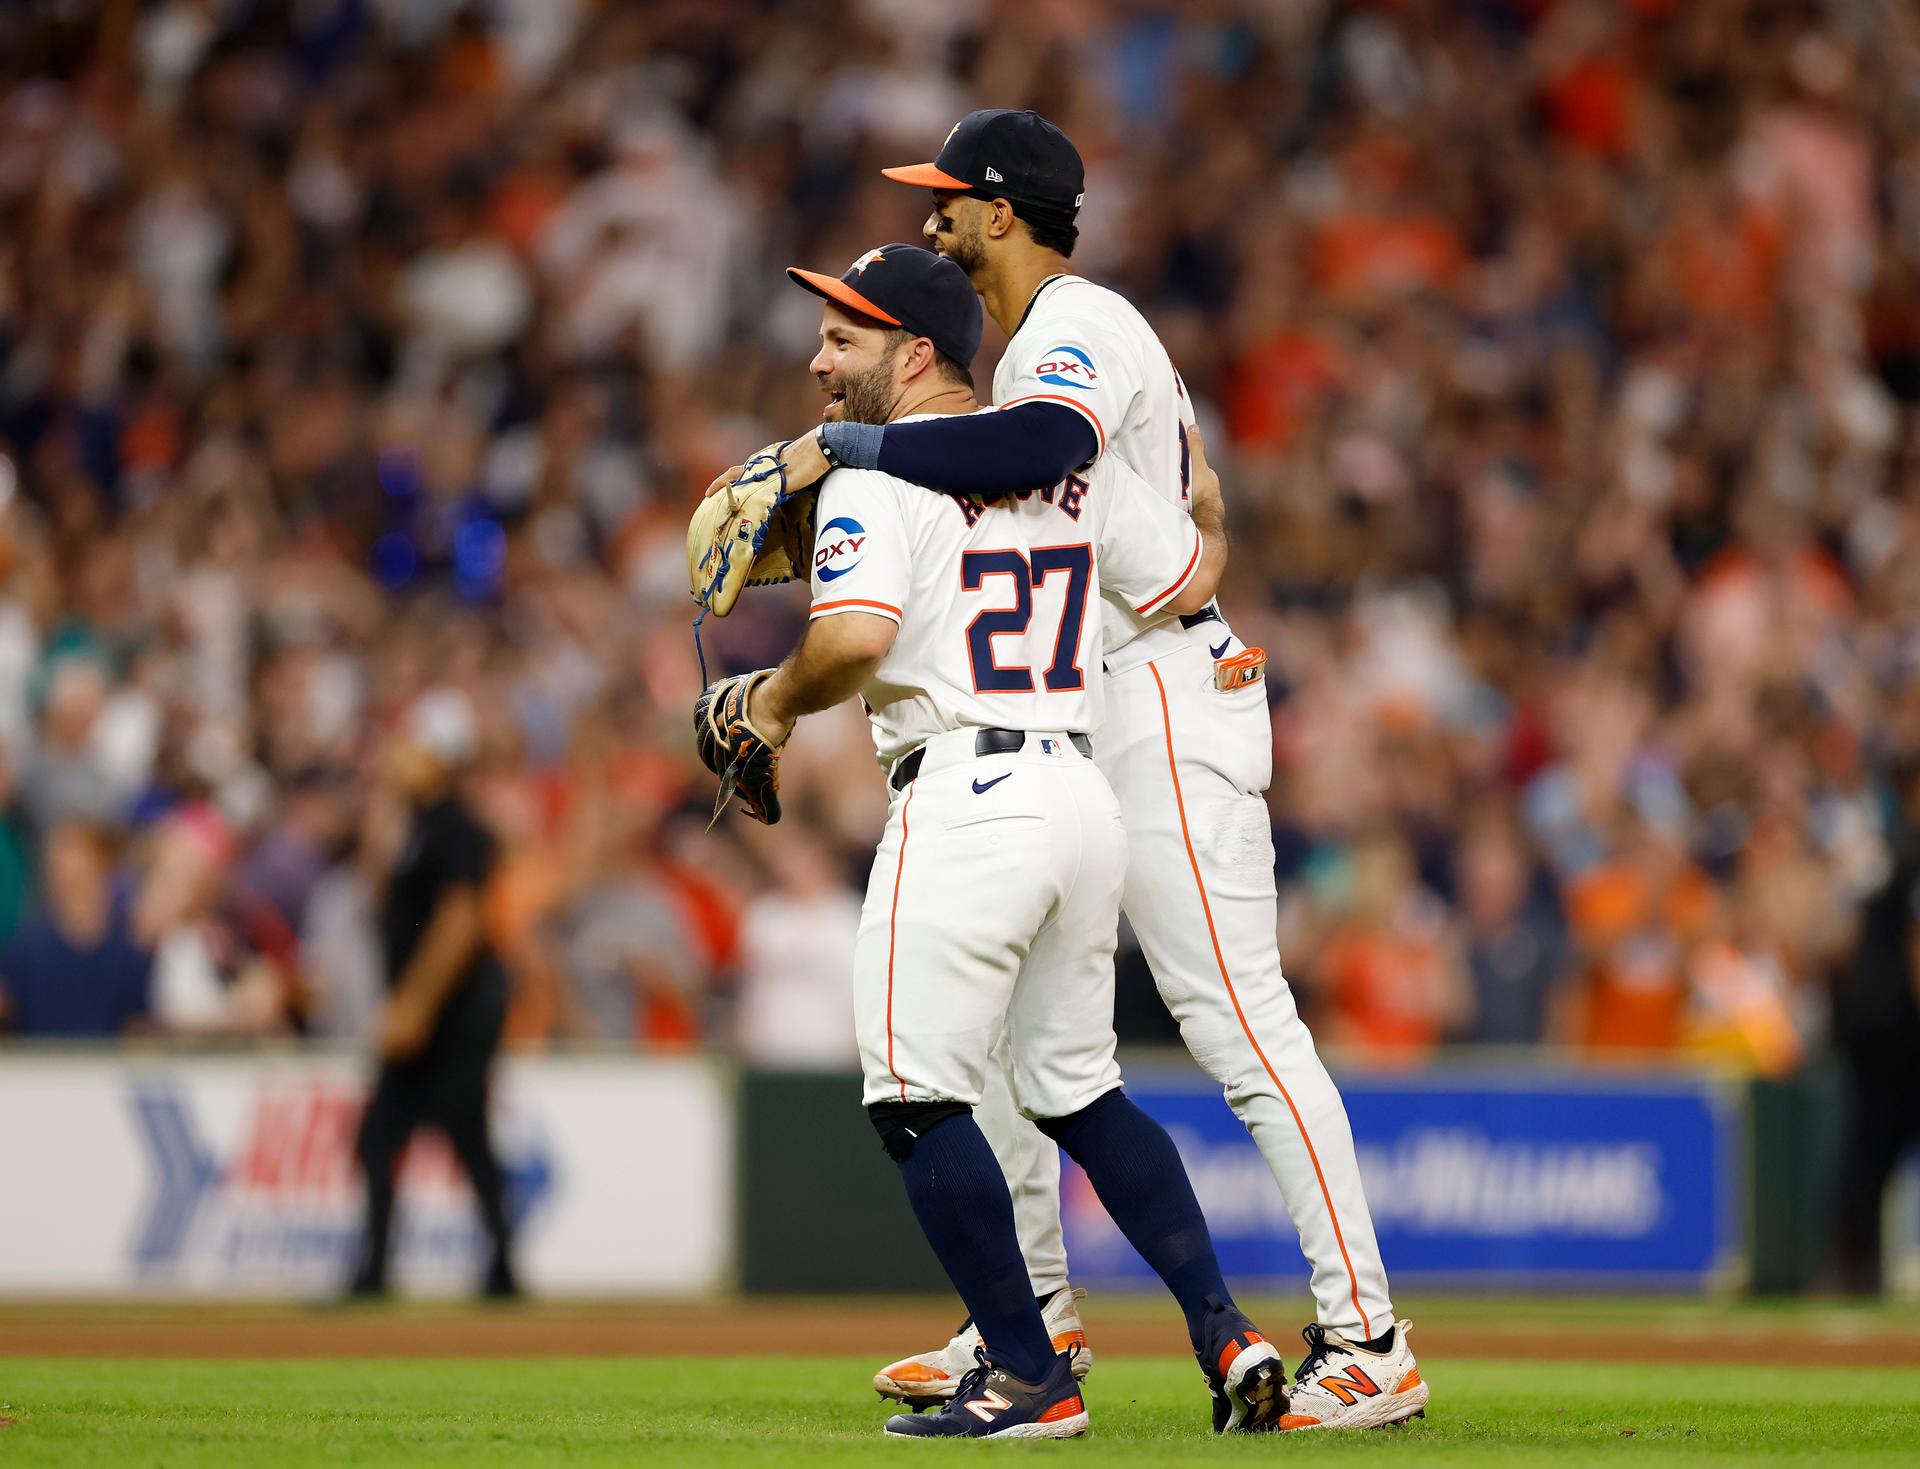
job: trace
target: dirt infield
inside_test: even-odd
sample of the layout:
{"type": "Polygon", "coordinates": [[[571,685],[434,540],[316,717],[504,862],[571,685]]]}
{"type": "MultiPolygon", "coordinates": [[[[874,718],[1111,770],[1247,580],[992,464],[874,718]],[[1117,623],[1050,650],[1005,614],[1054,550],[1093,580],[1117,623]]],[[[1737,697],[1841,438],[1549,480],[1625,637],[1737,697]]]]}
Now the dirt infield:
{"type": "MultiPolygon", "coordinates": [[[[0,1356],[248,1358],[652,1356],[735,1355],[772,1340],[785,1352],[887,1356],[943,1341],[953,1327],[952,1306],[932,1301],[783,1298],[721,1301],[708,1305],[535,1306],[498,1308],[406,1305],[384,1308],[231,1306],[3,1308],[0,1312],[0,1356]]],[[[1539,1318],[1503,1325],[1463,1312],[1456,1303],[1416,1326],[1422,1358],[1512,1356],[1518,1324],[1529,1358],[1613,1362],[1791,1363],[1817,1357],[1831,1365],[1920,1366],[1920,1329],[1877,1315],[1807,1314],[1650,1312],[1642,1323],[1626,1319],[1553,1323],[1539,1318]]],[[[1103,1312],[1096,1301],[1084,1314],[1097,1353],[1179,1355],[1188,1349],[1176,1314],[1125,1301],[1103,1312]]]]}

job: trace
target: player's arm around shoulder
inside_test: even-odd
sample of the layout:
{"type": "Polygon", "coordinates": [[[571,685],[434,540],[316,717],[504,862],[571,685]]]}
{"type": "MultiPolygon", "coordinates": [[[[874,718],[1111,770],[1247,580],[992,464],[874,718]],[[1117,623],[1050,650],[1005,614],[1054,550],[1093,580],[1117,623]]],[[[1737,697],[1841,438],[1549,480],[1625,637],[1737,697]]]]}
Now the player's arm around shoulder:
{"type": "Polygon", "coordinates": [[[1182,615],[1200,611],[1215,598],[1225,570],[1229,553],[1225,509],[1218,475],[1206,460],[1202,435],[1196,424],[1185,430],[1191,459],[1190,516],[1201,542],[1200,561],[1188,586],[1169,605],[1169,610],[1182,615]]]}
{"type": "Polygon", "coordinates": [[[1104,516],[1101,551],[1101,584],[1139,616],[1152,619],[1168,613],[1184,615],[1204,609],[1217,593],[1227,560],[1227,540],[1217,474],[1207,462],[1197,427],[1186,430],[1191,462],[1190,513],[1180,510],[1117,458],[1104,461],[1102,473],[1112,497],[1104,516]]]}
{"type": "Polygon", "coordinates": [[[1084,418],[1096,434],[1098,452],[1104,455],[1111,435],[1125,422],[1139,391],[1140,368],[1134,344],[1096,313],[1087,311],[1035,323],[1007,348],[1012,371],[995,388],[1000,410],[1034,404],[1062,405],[1084,418]]]}

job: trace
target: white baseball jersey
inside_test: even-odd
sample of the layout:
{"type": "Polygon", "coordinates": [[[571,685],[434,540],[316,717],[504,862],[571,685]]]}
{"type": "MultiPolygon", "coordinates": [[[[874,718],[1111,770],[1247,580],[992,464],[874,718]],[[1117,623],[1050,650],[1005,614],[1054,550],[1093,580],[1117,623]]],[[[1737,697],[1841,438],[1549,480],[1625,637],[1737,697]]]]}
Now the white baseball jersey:
{"type": "MultiPolygon", "coordinates": [[[[1160,495],[1184,510],[1189,506],[1190,468],[1185,431],[1195,420],[1192,407],[1165,348],[1141,313],[1119,293],[1072,274],[1047,279],[1037,290],[996,369],[992,395],[1001,409],[1030,401],[1060,402],[1083,414],[1095,428],[1101,456],[1122,459],[1160,495]]],[[[1160,618],[1142,618],[1112,597],[1103,599],[1105,653],[1111,655],[1160,618]]]]}
{"type": "Polygon", "coordinates": [[[837,469],[824,481],[818,505],[810,619],[858,610],[898,622],[901,632],[864,693],[880,758],[890,763],[939,732],[967,726],[1037,731],[1091,732],[1099,722],[1101,635],[1097,619],[1086,614],[1097,588],[1144,619],[1165,607],[1189,583],[1201,560],[1201,540],[1191,520],[1117,458],[1104,457],[1056,486],[983,507],[873,471],[837,469]]]}
{"type": "MultiPolygon", "coordinates": [[[[1239,645],[1224,619],[1186,629],[1168,615],[1142,619],[1107,595],[1102,601],[1106,679],[1102,723],[1093,733],[1095,759],[1119,801],[1131,854],[1122,904],[1183,1038],[1250,1130],[1278,1182],[1308,1259],[1321,1323],[1350,1336],[1371,1337],[1395,1319],[1343,1102],[1298,1015],[1275,946],[1277,899],[1265,790],[1271,779],[1271,732],[1264,683],[1217,689],[1214,662],[1239,645]]],[[[1120,294],[1069,274],[1041,285],[995,371],[994,396],[999,407],[1037,400],[1064,402],[1094,423],[1103,465],[1122,459],[1170,506],[1187,507],[1189,479],[1185,435],[1193,410],[1167,353],[1139,311],[1120,294]]],[[[1022,1249],[1037,1295],[1068,1282],[1061,1218],[1058,1149],[1048,1137],[1016,1119],[1025,1104],[995,1072],[988,1072],[977,1116],[1009,1179],[1022,1249]]]]}

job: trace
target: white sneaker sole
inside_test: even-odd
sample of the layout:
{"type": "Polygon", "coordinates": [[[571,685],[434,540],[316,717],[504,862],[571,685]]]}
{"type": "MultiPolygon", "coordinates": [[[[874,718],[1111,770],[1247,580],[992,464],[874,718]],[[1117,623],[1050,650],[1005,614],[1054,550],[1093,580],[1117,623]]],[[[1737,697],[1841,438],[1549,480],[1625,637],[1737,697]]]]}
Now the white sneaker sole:
{"type": "MultiPolygon", "coordinates": [[[[981,1436],[986,1440],[1009,1439],[1064,1439],[1080,1436],[1088,1430],[1089,1416],[1085,1411],[1051,1422],[1018,1424],[981,1436]]],[[[950,1441],[932,1436],[896,1432],[889,1427],[884,1430],[885,1436],[901,1439],[924,1439],[928,1441],[950,1441]]]]}
{"type": "Polygon", "coordinates": [[[1278,1350],[1271,1343],[1261,1342],[1246,1347],[1235,1357],[1224,1381],[1224,1388],[1231,1407],[1226,1432],[1264,1431],[1278,1427],[1279,1419],[1287,1410],[1285,1391],[1286,1379],[1278,1350]],[[1273,1370],[1259,1373],[1254,1370],[1268,1364],[1273,1370]],[[1250,1388],[1247,1380],[1251,1377],[1253,1382],[1250,1388]]]}
{"type": "Polygon", "coordinates": [[[945,1382],[905,1382],[880,1374],[873,1376],[873,1387],[881,1397],[914,1406],[943,1403],[950,1400],[957,1384],[952,1378],[945,1382]]]}
{"type": "MultiPolygon", "coordinates": [[[[901,1380],[889,1376],[883,1371],[873,1376],[872,1385],[881,1397],[919,1408],[943,1404],[951,1400],[958,1383],[956,1376],[935,1382],[901,1380]]],[[[1071,1364],[1076,1380],[1084,1383],[1091,1369],[1091,1354],[1083,1345],[1071,1364]]],[[[1061,1339],[1055,1339],[1056,1350],[1065,1350],[1061,1339]]]]}
{"type": "Polygon", "coordinates": [[[1288,1432],[1364,1429],[1392,1426],[1423,1415],[1431,1397],[1428,1385],[1423,1381],[1408,1390],[1356,1403],[1352,1408],[1343,1409],[1336,1419],[1284,1429],[1288,1432]]]}

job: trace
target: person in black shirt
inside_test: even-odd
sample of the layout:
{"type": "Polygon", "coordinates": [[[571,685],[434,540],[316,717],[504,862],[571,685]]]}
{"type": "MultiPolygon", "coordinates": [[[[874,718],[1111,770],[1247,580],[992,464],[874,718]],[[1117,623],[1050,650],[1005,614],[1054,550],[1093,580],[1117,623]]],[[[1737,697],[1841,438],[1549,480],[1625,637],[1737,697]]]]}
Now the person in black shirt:
{"type": "Polygon", "coordinates": [[[1847,1069],[1851,1104],[1850,1123],[1838,1179],[1835,1263],[1839,1287],[1850,1292],[1877,1293],[1881,1286],[1882,1218],[1886,1187],[1906,1148],[1920,1138],[1920,927],[1920,765],[1903,773],[1904,819],[1891,844],[1891,870],[1886,881],[1866,904],[1855,962],[1836,985],[1834,1039],[1847,1069]]]}
{"type": "Polygon", "coordinates": [[[389,757],[387,775],[405,805],[405,835],[387,879],[380,927],[388,994],[376,1035],[381,1068],[358,1135],[357,1155],[366,1176],[366,1243],[350,1290],[359,1296],[386,1292],[396,1161],[416,1126],[429,1121],[442,1129],[472,1182],[492,1251],[482,1289],[492,1297],[518,1294],[511,1262],[503,1174],[490,1140],[486,1108],[487,1076],[501,1037],[507,1002],[507,976],[486,944],[482,929],[482,889],[495,861],[495,842],[461,802],[458,775],[476,751],[477,727],[471,705],[458,692],[440,688],[418,698],[389,757]]]}

